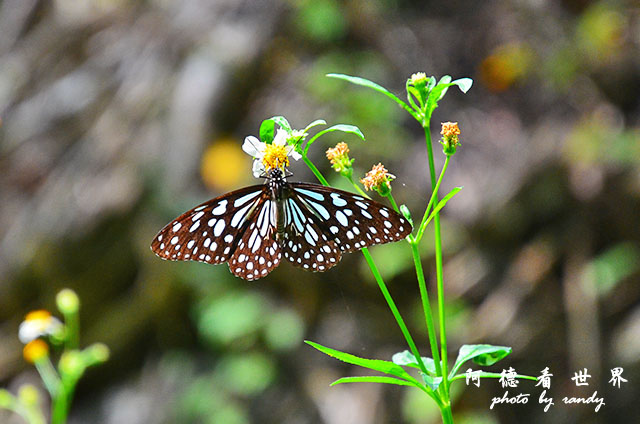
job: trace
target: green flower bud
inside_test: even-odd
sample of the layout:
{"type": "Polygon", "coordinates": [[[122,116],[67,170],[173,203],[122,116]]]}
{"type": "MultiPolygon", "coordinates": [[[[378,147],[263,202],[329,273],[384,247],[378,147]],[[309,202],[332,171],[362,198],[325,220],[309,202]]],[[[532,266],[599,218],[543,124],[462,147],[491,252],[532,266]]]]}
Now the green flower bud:
{"type": "Polygon", "coordinates": [[[77,295],[73,290],[69,289],[62,289],[56,297],[56,303],[59,310],[64,314],[74,314],[78,312],[80,303],[79,299],[77,295]]]}
{"type": "Polygon", "coordinates": [[[442,122],[442,128],[441,132],[442,138],[440,142],[443,146],[443,151],[447,156],[451,156],[455,154],[457,147],[461,145],[459,142],[459,136],[461,132],[458,126],[457,122],[442,122]]]}
{"type": "Polygon", "coordinates": [[[15,399],[13,395],[8,391],[5,389],[0,389],[0,408],[4,409],[8,409],[15,403],[15,399]]]}
{"type": "Polygon", "coordinates": [[[18,393],[18,397],[23,404],[28,407],[37,405],[39,401],[39,393],[35,386],[28,384],[23,384],[19,389],[18,393]]]}
{"type": "Polygon", "coordinates": [[[96,343],[84,349],[83,354],[87,365],[91,365],[106,362],[110,355],[110,350],[105,344],[101,343],[96,343]]]}
{"type": "Polygon", "coordinates": [[[84,372],[87,366],[82,355],[80,351],[74,350],[69,350],[71,351],[64,352],[61,357],[59,363],[59,370],[62,376],[69,376],[75,378],[79,378],[84,372]]]}

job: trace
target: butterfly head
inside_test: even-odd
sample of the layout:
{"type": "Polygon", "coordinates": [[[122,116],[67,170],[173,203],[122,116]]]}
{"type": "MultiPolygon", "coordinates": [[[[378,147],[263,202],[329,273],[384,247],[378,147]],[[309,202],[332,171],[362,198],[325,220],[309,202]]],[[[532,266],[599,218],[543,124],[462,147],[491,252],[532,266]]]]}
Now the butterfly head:
{"type": "Polygon", "coordinates": [[[274,169],[269,169],[262,174],[261,177],[266,179],[269,181],[281,181],[293,175],[290,171],[285,168],[284,169],[278,168],[272,168],[274,169]]]}

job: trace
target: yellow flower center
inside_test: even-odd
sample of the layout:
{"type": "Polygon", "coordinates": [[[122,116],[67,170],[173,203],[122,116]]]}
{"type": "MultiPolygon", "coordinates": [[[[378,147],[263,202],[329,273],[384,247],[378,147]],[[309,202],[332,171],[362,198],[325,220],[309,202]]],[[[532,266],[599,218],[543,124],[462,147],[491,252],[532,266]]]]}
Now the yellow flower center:
{"type": "Polygon", "coordinates": [[[34,363],[47,356],[49,352],[49,347],[42,339],[36,339],[28,343],[27,343],[23,349],[23,356],[27,362],[34,363]]]}
{"type": "Polygon", "coordinates": [[[332,164],[335,164],[339,160],[343,158],[348,159],[347,155],[349,151],[348,145],[344,142],[340,142],[334,147],[326,150],[326,155],[332,164]]]}
{"type": "Polygon", "coordinates": [[[36,310],[28,313],[25,318],[25,321],[48,321],[51,317],[51,313],[45,310],[36,310]]]}
{"type": "Polygon", "coordinates": [[[264,165],[267,170],[272,169],[288,167],[289,165],[289,160],[287,155],[286,146],[270,144],[266,146],[266,147],[262,161],[264,165]]]}
{"type": "Polygon", "coordinates": [[[444,122],[443,121],[442,126],[441,134],[446,137],[448,136],[449,137],[455,135],[460,135],[461,133],[457,122],[444,122]]]}

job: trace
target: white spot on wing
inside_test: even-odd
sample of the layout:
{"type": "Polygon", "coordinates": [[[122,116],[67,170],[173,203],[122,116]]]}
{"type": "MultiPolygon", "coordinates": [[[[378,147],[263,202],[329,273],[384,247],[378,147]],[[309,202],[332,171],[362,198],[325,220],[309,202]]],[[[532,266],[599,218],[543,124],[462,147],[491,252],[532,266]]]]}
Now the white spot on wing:
{"type": "Polygon", "coordinates": [[[213,215],[222,215],[226,210],[226,206],[228,202],[227,200],[222,200],[219,205],[211,211],[213,215]]]}

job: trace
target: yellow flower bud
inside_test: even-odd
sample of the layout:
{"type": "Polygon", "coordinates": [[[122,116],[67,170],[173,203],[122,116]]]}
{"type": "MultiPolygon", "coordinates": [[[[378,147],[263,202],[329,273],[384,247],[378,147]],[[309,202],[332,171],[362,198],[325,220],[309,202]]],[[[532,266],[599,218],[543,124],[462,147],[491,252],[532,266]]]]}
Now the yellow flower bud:
{"type": "Polygon", "coordinates": [[[40,339],[35,339],[26,344],[23,349],[23,356],[26,361],[31,363],[35,363],[47,357],[49,353],[49,347],[46,342],[40,339]]]}

